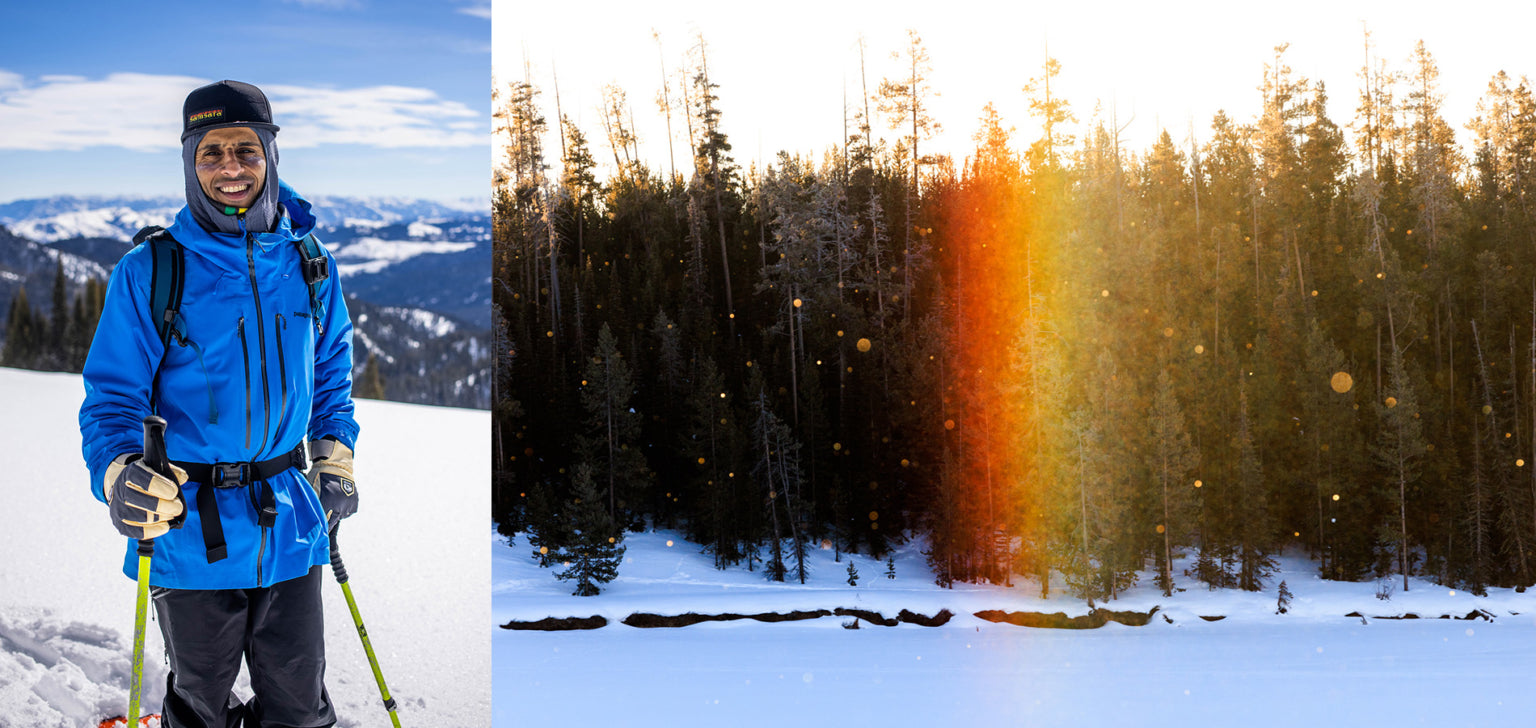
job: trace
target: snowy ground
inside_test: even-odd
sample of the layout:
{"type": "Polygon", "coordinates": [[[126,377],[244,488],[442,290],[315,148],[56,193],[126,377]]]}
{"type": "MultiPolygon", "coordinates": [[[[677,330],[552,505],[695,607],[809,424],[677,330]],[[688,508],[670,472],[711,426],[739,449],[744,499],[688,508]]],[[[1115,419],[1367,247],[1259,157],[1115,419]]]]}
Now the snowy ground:
{"type": "Polygon", "coordinates": [[[553,725],[700,726],[870,725],[910,726],[1505,725],[1527,720],[1536,708],[1536,594],[1496,590],[1483,599],[1418,580],[1386,602],[1375,597],[1376,585],[1323,582],[1307,560],[1287,557],[1266,592],[1208,591],[1189,578],[1175,580],[1187,590],[1164,599],[1146,576],[1128,595],[1103,607],[1118,610],[1160,610],[1147,627],[1110,624],[1095,631],[1029,628],[978,620],[973,612],[988,609],[1085,614],[1089,608],[1056,584],[1051,600],[1038,599],[1039,585],[1021,577],[1014,588],[963,585],[949,591],[935,587],[916,545],[897,550],[895,580],[885,578],[885,563],[854,555],[860,586],[847,586],[846,564],[819,550],[809,584],[771,584],[741,568],[722,572],[675,532],[629,534],[621,577],[595,598],[570,597],[573,587],[534,565],[523,537],[511,548],[492,534],[494,621],[603,615],[610,625],[591,631],[544,632],[492,629],[496,727],[553,725]],[[772,624],[746,620],[668,629],[640,629],[617,623],[631,613],[759,613],[838,608],[868,609],[893,618],[902,608],[929,615],[946,608],[956,615],[947,625],[843,628],[848,616],[772,624]],[[1283,578],[1295,596],[1289,614],[1275,615],[1278,582],[1283,578]],[[1437,619],[1443,614],[1462,617],[1479,608],[1493,620],[1437,619]],[[1412,612],[1423,620],[1378,619],[1412,612]]]}
{"type": "MultiPolygon", "coordinates": [[[[489,425],[487,413],[359,400],[357,417],[362,427],[356,458],[362,510],[342,527],[340,542],[355,598],[405,726],[484,726],[491,720],[490,649],[484,634],[489,622],[489,550],[482,533],[489,502],[489,425]]],[[[90,495],[75,416],[84,393],[79,376],[0,369],[0,500],[5,514],[0,526],[0,716],[0,728],[93,728],[101,718],[126,712],[136,585],[120,573],[125,545],[109,523],[106,510],[90,495]]],[[[370,728],[390,725],[340,589],[327,573],[324,591],[327,624],[328,688],[337,707],[340,728],[370,728]]],[[[151,622],[146,641],[147,705],[158,711],[166,672],[158,626],[151,622]]],[[[248,698],[249,683],[243,671],[235,691],[248,698]]]]}

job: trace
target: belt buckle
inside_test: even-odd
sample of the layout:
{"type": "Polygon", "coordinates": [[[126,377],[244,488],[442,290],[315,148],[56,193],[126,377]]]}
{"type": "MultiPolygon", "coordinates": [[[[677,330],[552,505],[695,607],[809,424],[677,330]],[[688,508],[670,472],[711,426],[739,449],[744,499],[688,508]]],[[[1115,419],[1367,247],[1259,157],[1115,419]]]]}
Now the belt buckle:
{"type": "Polygon", "coordinates": [[[241,487],[250,482],[249,463],[217,463],[213,465],[214,487],[223,489],[241,487]]]}

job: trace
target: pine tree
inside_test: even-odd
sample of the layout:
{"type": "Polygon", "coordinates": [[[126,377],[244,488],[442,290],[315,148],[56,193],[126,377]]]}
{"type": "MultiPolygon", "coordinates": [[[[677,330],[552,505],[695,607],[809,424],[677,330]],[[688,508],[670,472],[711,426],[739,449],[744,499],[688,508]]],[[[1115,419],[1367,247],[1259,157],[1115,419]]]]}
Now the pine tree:
{"type": "Polygon", "coordinates": [[[847,585],[855,587],[858,585],[858,581],[859,575],[853,560],[850,557],[846,571],[847,575],[847,585]]]}
{"type": "Polygon", "coordinates": [[[1277,614],[1284,614],[1288,613],[1290,604],[1293,598],[1293,594],[1288,588],[1287,582],[1283,579],[1278,588],[1277,609],[1277,614]]]}
{"type": "Polygon", "coordinates": [[[56,266],[51,299],[51,311],[45,339],[43,359],[41,367],[50,371],[66,371],[68,367],[67,347],[69,315],[69,303],[62,257],[56,259],[56,266]]]}
{"type": "Polygon", "coordinates": [[[1274,566],[1273,558],[1269,555],[1273,528],[1262,464],[1259,459],[1252,430],[1246,388],[1240,390],[1240,406],[1237,439],[1239,454],[1238,492],[1236,512],[1239,542],[1239,569],[1237,586],[1246,591],[1259,591],[1274,566]]]}
{"type": "Polygon", "coordinates": [[[634,519],[626,512],[630,504],[641,502],[649,471],[639,447],[641,417],[630,404],[634,386],[629,367],[618,350],[617,340],[605,322],[599,330],[597,347],[584,372],[581,401],[586,414],[585,433],[577,441],[582,460],[593,464],[593,476],[605,490],[605,500],[610,516],[622,524],[634,519]]]}
{"type": "Polygon", "coordinates": [[[738,488],[738,454],[736,418],[724,378],[712,358],[705,355],[695,368],[685,406],[689,417],[683,431],[680,449],[686,462],[695,464],[689,488],[691,494],[688,524],[689,534],[713,553],[716,569],[723,569],[742,560],[746,555],[741,543],[750,531],[748,514],[756,509],[757,498],[738,488]]]}
{"type": "Polygon", "coordinates": [[[563,505],[547,484],[540,482],[529,487],[526,515],[528,533],[527,540],[532,550],[531,555],[542,567],[547,568],[559,562],[556,556],[573,542],[572,523],[563,505]]]}
{"type": "Polygon", "coordinates": [[[6,366],[20,368],[32,368],[36,366],[42,338],[40,316],[35,314],[28,301],[25,286],[19,287],[11,302],[7,322],[7,336],[1,360],[6,366]]]}
{"type": "Polygon", "coordinates": [[[386,399],[384,379],[381,369],[381,360],[370,351],[363,367],[363,374],[354,391],[358,397],[381,400],[386,399]]]}
{"type": "Polygon", "coordinates": [[[885,574],[888,579],[893,580],[896,578],[894,557],[894,554],[888,556],[887,561],[885,574]]]}
{"type": "Polygon", "coordinates": [[[1416,487],[1421,474],[1421,462],[1426,444],[1423,434],[1414,387],[1409,378],[1400,348],[1395,346],[1391,350],[1385,400],[1375,405],[1380,427],[1374,450],[1378,462],[1383,469],[1385,491],[1394,511],[1380,529],[1396,555],[1396,568],[1402,576],[1404,592],[1409,590],[1408,577],[1410,569],[1408,554],[1410,547],[1407,525],[1408,498],[1411,488],[1416,487]]]}
{"type": "Polygon", "coordinates": [[[592,468],[584,462],[575,466],[572,477],[574,500],[570,513],[572,541],[550,559],[562,563],[563,569],[554,575],[562,581],[577,581],[576,596],[597,596],[600,592],[599,584],[605,584],[616,578],[626,549],[621,544],[624,534],[604,506],[601,494],[592,477],[592,468]]]}
{"type": "Polygon", "coordinates": [[[1165,596],[1171,596],[1173,588],[1172,567],[1173,547],[1181,542],[1192,528],[1192,495],[1187,476],[1198,465],[1199,453],[1192,445],[1185,427],[1183,412],[1173,391],[1172,380],[1166,369],[1159,373],[1150,426],[1154,459],[1155,477],[1160,488],[1161,518],[1158,528],[1162,535],[1163,547],[1159,560],[1160,568],[1158,583],[1165,596]]]}
{"type": "Polygon", "coordinates": [[[753,432],[756,452],[753,474],[768,490],[767,504],[773,528],[770,545],[773,552],[773,566],[781,581],[786,567],[780,545],[783,539],[778,513],[782,505],[788,530],[795,575],[802,585],[807,581],[809,568],[805,510],[802,495],[801,447],[786,424],[769,408],[765,391],[759,390],[756,402],[757,417],[753,432]]]}

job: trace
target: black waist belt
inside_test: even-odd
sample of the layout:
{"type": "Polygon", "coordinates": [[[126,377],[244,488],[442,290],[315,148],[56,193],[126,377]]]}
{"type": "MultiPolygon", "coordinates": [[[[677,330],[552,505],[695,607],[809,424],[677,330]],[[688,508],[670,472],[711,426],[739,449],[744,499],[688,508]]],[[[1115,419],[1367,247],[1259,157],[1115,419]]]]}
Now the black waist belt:
{"type": "MultiPolygon", "coordinates": [[[[215,495],[217,489],[237,488],[262,482],[292,467],[305,469],[305,446],[302,441],[290,451],[268,460],[257,462],[219,463],[208,464],[204,463],[173,462],[186,471],[190,481],[201,483],[197,500],[208,563],[212,564],[227,557],[227,550],[215,495]]],[[[260,494],[258,523],[262,527],[270,527],[275,523],[276,510],[274,497],[270,487],[263,487],[260,494]]]]}

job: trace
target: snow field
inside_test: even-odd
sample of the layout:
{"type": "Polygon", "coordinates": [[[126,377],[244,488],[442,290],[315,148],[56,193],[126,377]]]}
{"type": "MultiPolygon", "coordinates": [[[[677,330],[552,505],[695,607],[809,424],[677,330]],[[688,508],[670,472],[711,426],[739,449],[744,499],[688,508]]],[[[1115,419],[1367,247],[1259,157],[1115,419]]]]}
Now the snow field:
{"type": "Polygon", "coordinates": [[[916,542],[896,548],[896,580],[885,578],[885,561],[854,554],[860,586],[847,586],[846,564],[817,549],[809,583],[774,584],[743,568],[714,570],[711,557],[673,531],[627,534],[621,575],[596,598],[571,597],[573,586],[536,565],[522,536],[510,548],[493,532],[493,610],[496,623],[601,614],[610,624],[598,630],[558,632],[493,630],[495,725],[753,726],[814,725],[946,726],[1088,726],[1505,725],[1536,710],[1531,674],[1536,668],[1536,594],[1497,589],[1481,599],[1416,579],[1386,602],[1375,598],[1376,583],[1323,582],[1307,559],[1288,555],[1263,592],[1213,591],[1176,571],[1176,595],[1164,599],[1145,572],[1139,584],[1104,609],[1158,612],[1144,628],[1111,623],[1097,630],[1039,629],[992,623],[973,616],[980,609],[1086,614],[1090,608],[1053,583],[1050,599],[1040,599],[1038,583],[1016,575],[1014,587],[958,584],[950,591],[935,586],[916,542]],[[748,620],[643,630],[618,623],[634,612],[750,614],[839,607],[872,610],[892,619],[902,608],[929,615],[948,608],[956,617],[940,628],[915,626],[843,628],[850,616],[771,624],[748,620]],[[1274,614],[1281,578],[1295,595],[1288,615],[1274,614]],[[1480,609],[1495,615],[1492,621],[1436,618],[1480,609]],[[1410,612],[1428,619],[1376,619],[1410,612]]]}
{"type": "MultiPolygon", "coordinates": [[[[358,400],[356,416],[362,428],[356,455],[361,510],[341,526],[339,541],[351,588],[404,726],[483,726],[491,721],[490,650],[484,630],[489,621],[489,552],[482,530],[489,503],[489,420],[486,412],[358,400]]],[[[136,585],[121,573],[125,542],[111,527],[105,508],[90,495],[76,418],[83,391],[80,376],[0,369],[0,401],[7,416],[0,419],[0,492],[9,514],[0,535],[0,651],[0,728],[93,728],[100,719],[127,712],[136,585]]],[[[341,591],[328,572],[322,592],[326,609],[327,683],[342,728],[380,728],[391,725],[341,591]]],[[[152,615],[146,638],[146,706],[158,712],[166,674],[162,639],[152,615]]],[[[243,669],[235,690],[243,699],[252,693],[243,669]]]]}

